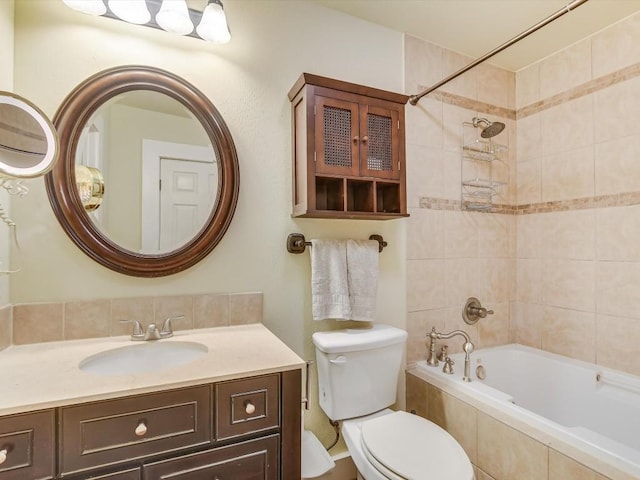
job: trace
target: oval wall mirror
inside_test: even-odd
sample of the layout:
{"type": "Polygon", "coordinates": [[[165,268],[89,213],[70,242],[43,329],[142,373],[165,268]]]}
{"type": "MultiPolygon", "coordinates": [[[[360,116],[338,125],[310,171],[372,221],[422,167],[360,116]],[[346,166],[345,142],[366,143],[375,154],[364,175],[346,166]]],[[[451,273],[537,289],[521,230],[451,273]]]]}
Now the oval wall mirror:
{"type": "Polygon", "coordinates": [[[215,248],[227,230],[235,210],[239,188],[239,169],[237,155],[230,132],[216,108],[202,93],[184,79],[160,69],[143,66],[124,66],[103,71],[85,80],[66,97],[53,119],[60,141],[60,161],[45,178],[49,199],[58,221],[74,243],[89,256],[106,267],[123,274],[144,277],[154,277],[174,274],[197,263],[215,248]]]}
{"type": "Polygon", "coordinates": [[[53,125],[44,113],[32,103],[21,97],[8,92],[0,92],[0,176],[6,176],[18,178],[29,178],[43,175],[52,168],[58,156],[58,138],[53,125]]]}

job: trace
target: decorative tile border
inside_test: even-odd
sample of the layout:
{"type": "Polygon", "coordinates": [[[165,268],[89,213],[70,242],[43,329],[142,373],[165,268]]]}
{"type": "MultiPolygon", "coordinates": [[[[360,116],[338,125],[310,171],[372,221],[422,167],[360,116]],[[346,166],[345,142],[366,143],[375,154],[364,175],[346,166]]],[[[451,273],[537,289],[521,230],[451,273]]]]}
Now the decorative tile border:
{"type": "Polygon", "coordinates": [[[463,209],[460,200],[443,199],[432,197],[420,197],[419,202],[420,208],[434,210],[465,211],[483,213],[493,213],[513,215],[520,215],[540,213],[549,213],[573,210],[605,208],[631,206],[640,204],[640,192],[628,192],[624,193],[579,198],[559,201],[541,202],[537,203],[517,205],[497,204],[493,204],[490,209],[482,210],[463,209]]]}

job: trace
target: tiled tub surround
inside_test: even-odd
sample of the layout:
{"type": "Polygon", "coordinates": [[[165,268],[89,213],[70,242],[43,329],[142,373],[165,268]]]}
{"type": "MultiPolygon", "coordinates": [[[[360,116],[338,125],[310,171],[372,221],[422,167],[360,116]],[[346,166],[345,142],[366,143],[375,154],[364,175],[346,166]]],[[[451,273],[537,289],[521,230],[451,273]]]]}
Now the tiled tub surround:
{"type": "Polygon", "coordinates": [[[0,327],[8,326],[13,328],[0,328],[0,349],[11,343],[18,345],[45,342],[126,335],[133,330],[130,324],[119,322],[123,319],[140,321],[145,326],[152,322],[161,325],[166,318],[173,315],[184,315],[184,318],[173,322],[174,330],[184,330],[258,323],[262,323],[263,301],[262,293],[207,294],[149,297],[126,298],[34,304],[20,304],[0,310],[0,327]]]}
{"type": "MultiPolygon", "coordinates": [[[[445,93],[425,97],[417,107],[407,108],[407,192],[411,216],[407,220],[407,251],[408,363],[425,358],[425,334],[434,324],[439,331],[467,329],[478,348],[516,342],[640,376],[640,357],[636,356],[640,332],[640,276],[637,272],[640,261],[640,167],[636,157],[640,147],[640,53],[640,14],[635,15],[515,74],[482,64],[444,87],[445,93]],[[497,201],[499,208],[493,214],[460,211],[459,124],[477,115],[507,123],[507,129],[495,139],[509,146],[508,188],[497,201]],[[468,296],[475,296],[496,313],[471,327],[463,323],[459,313],[468,296]]],[[[409,36],[405,45],[405,90],[411,93],[435,82],[471,60],[409,36]]],[[[461,344],[452,341],[451,348],[459,352],[461,344]]]]}
{"type": "Polygon", "coordinates": [[[408,372],[407,407],[445,427],[462,443],[473,462],[482,473],[495,480],[525,479],[540,480],[591,480],[600,479],[630,480],[640,478],[640,451],[636,433],[640,422],[638,401],[640,378],[517,344],[476,351],[472,355],[472,382],[462,382],[463,355],[453,355],[456,365],[454,375],[444,374],[441,368],[434,368],[421,361],[408,372]],[[486,381],[477,380],[474,370],[481,364],[486,372],[486,381]],[[559,459],[564,468],[558,470],[559,459]]]}

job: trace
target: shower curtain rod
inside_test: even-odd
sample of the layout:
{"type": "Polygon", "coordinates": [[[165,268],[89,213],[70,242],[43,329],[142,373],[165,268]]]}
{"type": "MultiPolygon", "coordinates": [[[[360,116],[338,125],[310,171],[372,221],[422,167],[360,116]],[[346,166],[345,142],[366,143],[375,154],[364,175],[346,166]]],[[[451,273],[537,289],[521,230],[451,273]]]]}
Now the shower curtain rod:
{"type": "Polygon", "coordinates": [[[563,8],[518,35],[457,71],[420,93],[409,97],[409,103],[412,105],[417,105],[418,101],[423,97],[471,69],[472,68],[488,59],[541,28],[574,9],[587,2],[589,0],[573,0],[563,8]]]}

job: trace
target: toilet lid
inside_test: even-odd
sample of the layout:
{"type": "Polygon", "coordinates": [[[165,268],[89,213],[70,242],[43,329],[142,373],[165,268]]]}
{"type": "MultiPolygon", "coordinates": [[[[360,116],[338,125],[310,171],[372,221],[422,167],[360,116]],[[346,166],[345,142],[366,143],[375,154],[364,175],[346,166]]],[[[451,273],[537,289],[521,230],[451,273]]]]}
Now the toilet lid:
{"type": "Polygon", "coordinates": [[[471,464],[464,450],[450,434],[435,424],[421,417],[402,411],[392,413],[368,420],[361,424],[362,445],[366,455],[377,468],[389,478],[395,478],[415,480],[429,479],[448,480],[473,480],[473,472],[471,464]]]}

